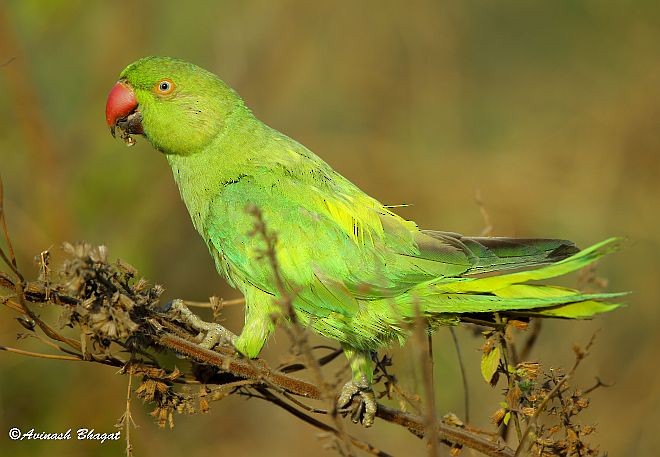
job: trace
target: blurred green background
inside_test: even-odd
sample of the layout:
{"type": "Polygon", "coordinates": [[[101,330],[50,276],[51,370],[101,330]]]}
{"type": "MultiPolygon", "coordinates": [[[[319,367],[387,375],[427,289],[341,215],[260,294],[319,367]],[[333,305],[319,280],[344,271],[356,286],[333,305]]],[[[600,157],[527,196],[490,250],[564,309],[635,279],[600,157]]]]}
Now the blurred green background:
{"type": "MultiPolygon", "coordinates": [[[[583,420],[598,425],[593,440],[612,455],[654,455],[660,445],[657,425],[660,421],[658,294],[660,199],[660,5],[655,1],[554,1],[550,2],[408,1],[319,2],[287,1],[94,2],[67,0],[6,0],[0,3],[0,132],[0,163],[9,226],[23,271],[35,278],[34,255],[48,248],[55,252],[64,240],[107,244],[113,257],[123,257],[149,279],[167,286],[166,298],[206,299],[210,295],[237,297],[216,274],[206,248],[193,229],[164,159],[143,140],[130,150],[111,138],[104,122],[105,97],[121,70],[136,58],[152,54],[178,56],[210,69],[235,88],[260,119],[303,143],[370,194],[387,204],[410,203],[397,211],[424,227],[478,234],[485,225],[474,197],[478,188],[497,234],[570,238],[584,246],[615,234],[629,238],[624,250],[601,263],[599,274],[609,279],[610,290],[632,290],[627,307],[588,322],[547,322],[532,356],[548,366],[571,366],[573,343],[585,344],[596,329],[600,329],[595,347],[575,381],[588,388],[596,375],[614,386],[596,391],[583,420]]],[[[127,379],[108,367],[33,359],[0,352],[0,449],[3,455],[119,455],[125,443],[11,442],[6,435],[11,426],[55,432],[85,427],[109,433],[124,410],[127,379]]],[[[213,404],[209,415],[177,416],[175,430],[159,430],[138,400],[134,400],[136,455],[283,455],[317,453],[331,455],[315,430],[274,407],[236,397],[213,404]]],[[[452,411],[463,417],[463,391],[449,332],[440,329],[435,339],[438,414],[452,411]]],[[[487,416],[497,408],[501,390],[488,388],[479,377],[479,340],[458,329],[470,381],[473,424],[488,427],[487,416]]],[[[424,454],[424,444],[402,429],[380,422],[371,431],[349,426],[349,431],[396,455],[424,454]]],[[[14,341],[20,327],[6,308],[0,313],[0,344],[43,349],[38,343],[14,341]]],[[[393,348],[395,372],[412,391],[417,379],[408,348],[393,348]]],[[[286,353],[286,336],[281,332],[262,354],[275,365],[286,353]]],[[[234,307],[225,311],[225,325],[238,332],[242,324],[242,310],[234,307]]]]}

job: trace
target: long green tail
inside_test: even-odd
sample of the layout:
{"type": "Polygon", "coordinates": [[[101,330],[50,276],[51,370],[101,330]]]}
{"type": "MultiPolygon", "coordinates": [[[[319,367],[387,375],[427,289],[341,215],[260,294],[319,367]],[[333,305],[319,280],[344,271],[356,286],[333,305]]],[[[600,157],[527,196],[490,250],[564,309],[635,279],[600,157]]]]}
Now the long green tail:
{"type": "Polygon", "coordinates": [[[430,318],[435,314],[455,314],[500,312],[513,315],[558,317],[563,318],[585,318],[617,308],[620,304],[607,302],[626,293],[583,293],[578,290],[558,286],[531,284],[527,282],[547,279],[563,275],[577,270],[589,265],[603,256],[616,250],[622,241],[618,238],[610,238],[556,262],[536,269],[484,277],[449,278],[427,282],[414,288],[405,300],[398,303],[402,312],[406,314],[409,309],[415,310],[415,299],[430,318]]]}

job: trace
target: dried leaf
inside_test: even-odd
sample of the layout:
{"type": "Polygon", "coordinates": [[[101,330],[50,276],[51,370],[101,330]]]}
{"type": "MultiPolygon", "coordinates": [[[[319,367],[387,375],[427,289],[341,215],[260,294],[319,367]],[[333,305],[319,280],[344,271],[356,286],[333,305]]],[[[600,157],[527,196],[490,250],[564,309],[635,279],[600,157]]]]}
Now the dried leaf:
{"type": "Polygon", "coordinates": [[[526,322],[518,320],[510,320],[509,319],[508,324],[515,328],[519,330],[526,330],[529,324],[526,322]]]}
{"type": "Polygon", "coordinates": [[[501,424],[506,414],[506,410],[504,408],[500,408],[494,412],[489,418],[491,422],[498,426],[501,424]]]}

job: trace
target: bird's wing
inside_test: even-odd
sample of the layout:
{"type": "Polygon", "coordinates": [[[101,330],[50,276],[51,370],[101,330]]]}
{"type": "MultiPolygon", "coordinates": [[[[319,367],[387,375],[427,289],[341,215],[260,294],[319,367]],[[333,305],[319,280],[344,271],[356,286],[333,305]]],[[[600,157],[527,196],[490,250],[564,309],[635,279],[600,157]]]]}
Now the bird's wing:
{"type": "Polygon", "coordinates": [[[294,151],[284,160],[272,162],[261,170],[257,168],[237,181],[223,187],[214,201],[205,227],[207,242],[214,253],[219,267],[237,285],[250,284],[274,295],[278,292],[271,265],[262,258],[265,245],[260,235],[253,233],[255,219],[246,213],[246,208],[256,206],[262,213],[268,229],[277,235],[277,260],[286,286],[296,298],[296,306],[315,316],[323,316],[333,312],[349,315],[356,313],[361,301],[397,296],[424,282],[514,268],[528,268],[559,260],[576,251],[571,243],[555,240],[516,240],[500,238],[471,238],[448,232],[420,231],[414,222],[403,220],[333,170],[306,149],[302,155],[294,151]]]}
{"type": "Polygon", "coordinates": [[[327,176],[312,180],[301,178],[299,174],[309,175],[308,170],[300,169],[279,172],[271,168],[267,173],[247,175],[236,182],[224,186],[213,201],[209,217],[204,225],[205,237],[220,269],[238,286],[249,284],[274,295],[278,292],[272,268],[263,258],[264,243],[262,237],[253,231],[255,219],[246,213],[246,207],[255,206],[261,211],[268,229],[277,235],[276,251],[278,264],[287,287],[296,298],[296,306],[315,316],[324,316],[332,312],[353,315],[359,307],[358,301],[395,296],[408,290],[417,283],[440,277],[459,274],[467,270],[471,264],[466,253],[440,240],[433,241],[435,247],[447,245],[441,252],[436,250],[433,258],[421,258],[413,235],[418,232],[415,224],[399,218],[332,170],[322,170],[327,176]]]}

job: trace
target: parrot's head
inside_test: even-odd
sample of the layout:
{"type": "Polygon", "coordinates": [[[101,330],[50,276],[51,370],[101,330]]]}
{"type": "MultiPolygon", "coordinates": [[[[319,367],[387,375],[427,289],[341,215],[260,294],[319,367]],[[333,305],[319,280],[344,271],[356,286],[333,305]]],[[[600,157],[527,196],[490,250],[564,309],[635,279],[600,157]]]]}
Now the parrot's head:
{"type": "Polygon", "coordinates": [[[236,110],[245,111],[244,103],[235,92],[215,75],[191,63],[168,57],[145,57],[131,64],[122,71],[120,78],[109,93],[106,106],[106,121],[113,136],[119,131],[121,138],[129,145],[134,144],[133,134],[144,135],[155,148],[167,154],[192,154],[201,149],[220,133],[228,119],[236,110]]]}

